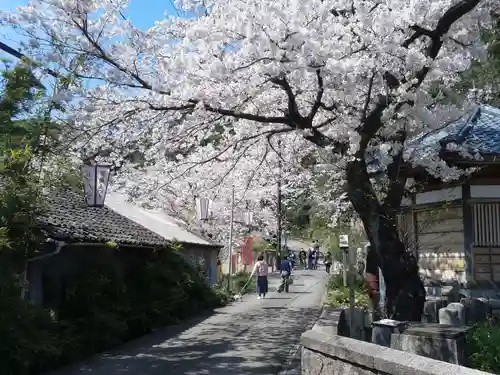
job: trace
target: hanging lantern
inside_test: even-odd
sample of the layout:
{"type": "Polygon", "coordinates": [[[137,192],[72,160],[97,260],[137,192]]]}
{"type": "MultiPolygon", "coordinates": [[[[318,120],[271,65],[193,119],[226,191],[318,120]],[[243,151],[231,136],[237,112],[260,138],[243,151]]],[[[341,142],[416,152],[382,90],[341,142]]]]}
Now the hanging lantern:
{"type": "Polygon", "coordinates": [[[105,202],[106,195],[111,173],[111,164],[105,164],[91,163],[84,166],[83,170],[84,174],[84,192],[87,205],[91,207],[103,207],[105,202]]]}
{"type": "Polygon", "coordinates": [[[196,198],[196,211],[198,219],[199,220],[205,221],[209,219],[210,215],[210,211],[212,203],[213,202],[209,199],[205,198],[196,198]]]}
{"type": "Polygon", "coordinates": [[[253,225],[253,212],[251,211],[244,211],[243,214],[243,221],[245,225],[250,227],[251,226],[253,225]]]}

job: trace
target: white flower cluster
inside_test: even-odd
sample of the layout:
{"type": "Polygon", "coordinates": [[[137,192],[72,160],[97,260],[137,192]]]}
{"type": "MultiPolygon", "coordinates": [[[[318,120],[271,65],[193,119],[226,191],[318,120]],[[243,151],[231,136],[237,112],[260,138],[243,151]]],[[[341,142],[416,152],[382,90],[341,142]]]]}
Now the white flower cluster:
{"type": "MultiPolygon", "coordinates": [[[[1,23],[10,25],[30,40],[26,47],[37,62],[73,79],[70,86],[57,100],[72,105],[71,122],[81,134],[78,139],[88,152],[105,149],[111,150],[110,158],[135,161],[124,166],[114,188],[126,190],[193,221],[194,195],[214,198],[214,210],[221,232],[227,232],[230,191],[235,186],[237,210],[251,208],[262,225],[274,225],[275,210],[268,202],[276,198],[277,177],[282,175],[284,192],[291,196],[309,183],[311,170],[300,167],[308,157],[318,156],[318,148],[331,155],[339,155],[325,164],[334,163],[323,197],[328,204],[340,204],[339,214],[345,209],[345,200],[333,200],[331,190],[345,188],[345,168],[360,157],[376,156],[383,167],[387,167],[414,136],[443,124],[464,108],[436,104],[435,84],[447,87],[457,82],[460,75],[484,50],[479,37],[480,28],[489,25],[489,10],[498,8],[499,0],[260,0],[221,0],[176,2],[190,17],[169,17],[161,19],[150,30],[141,30],[125,17],[127,0],[32,0],[16,12],[0,14],[1,23]],[[380,108],[380,125],[371,135],[368,123],[380,108]]],[[[434,152],[408,157],[413,164],[424,165],[435,174],[448,178],[451,172],[434,152]]]]}

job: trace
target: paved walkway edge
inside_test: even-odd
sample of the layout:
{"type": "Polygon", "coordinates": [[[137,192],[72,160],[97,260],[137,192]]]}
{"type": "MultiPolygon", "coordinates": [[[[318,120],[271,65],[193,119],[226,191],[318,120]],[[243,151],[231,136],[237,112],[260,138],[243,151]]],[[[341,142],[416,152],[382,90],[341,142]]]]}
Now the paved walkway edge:
{"type": "MultiPolygon", "coordinates": [[[[278,374],[279,375],[301,375],[301,343],[299,342],[293,346],[289,353],[278,374]]],[[[320,310],[316,317],[306,329],[305,331],[313,329],[317,322],[327,313],[326,304],[327,299],[328,295],[328,282],[325,286],[325,290],[320,304],[320,310]]]]}

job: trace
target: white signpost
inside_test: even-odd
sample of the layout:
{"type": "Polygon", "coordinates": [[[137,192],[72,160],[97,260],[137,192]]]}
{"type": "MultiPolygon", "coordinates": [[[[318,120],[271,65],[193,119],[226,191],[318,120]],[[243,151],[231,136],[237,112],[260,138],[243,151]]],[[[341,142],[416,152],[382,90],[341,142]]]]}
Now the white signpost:
{"type": "Polygon", "coordinates": [[[343,281],[344,287],[348,287],[348,277],[349,261],[348,257],[349,249],[349,240],[348,235],[339,235],[339,246],[343,253],[342,264],[343,262],[343,281]]]}
{"type": "Polygon", "coordinates": [[[339,235],[339,247],[342,249],[349,248],[349,244],[348,235],[339,235]]]}

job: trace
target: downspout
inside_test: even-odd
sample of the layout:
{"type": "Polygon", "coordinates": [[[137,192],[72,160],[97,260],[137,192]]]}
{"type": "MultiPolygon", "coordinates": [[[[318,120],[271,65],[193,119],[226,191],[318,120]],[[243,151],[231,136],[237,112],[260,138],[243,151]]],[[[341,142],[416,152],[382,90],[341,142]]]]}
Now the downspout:
{"type": "Polygon", "coordinates": [[[65,242],[61,241],[56,241],[56,247],[55,251],[51,252],[52,253],[45,254],[31,258],[28,259],[27,262],[32,262],[36,261],[50,257],[54,256],[59,254],[62,249],[66,244],[65,242]]]}
{"type": "Polygon", "coordinates": [[[53,252],[46,254],[27,259],[25,268],[23,274],[23,283],[21,291],[21,299],[24,300],[26,296],[26,292],[28,288],[27,286],[28,284],[27,274],[28,268],[28,263],[40,260],[57,255],[61,252],[62,248],[66,245],[66,243],[61,241],[56,241],[56,248],[53,252]]]}

